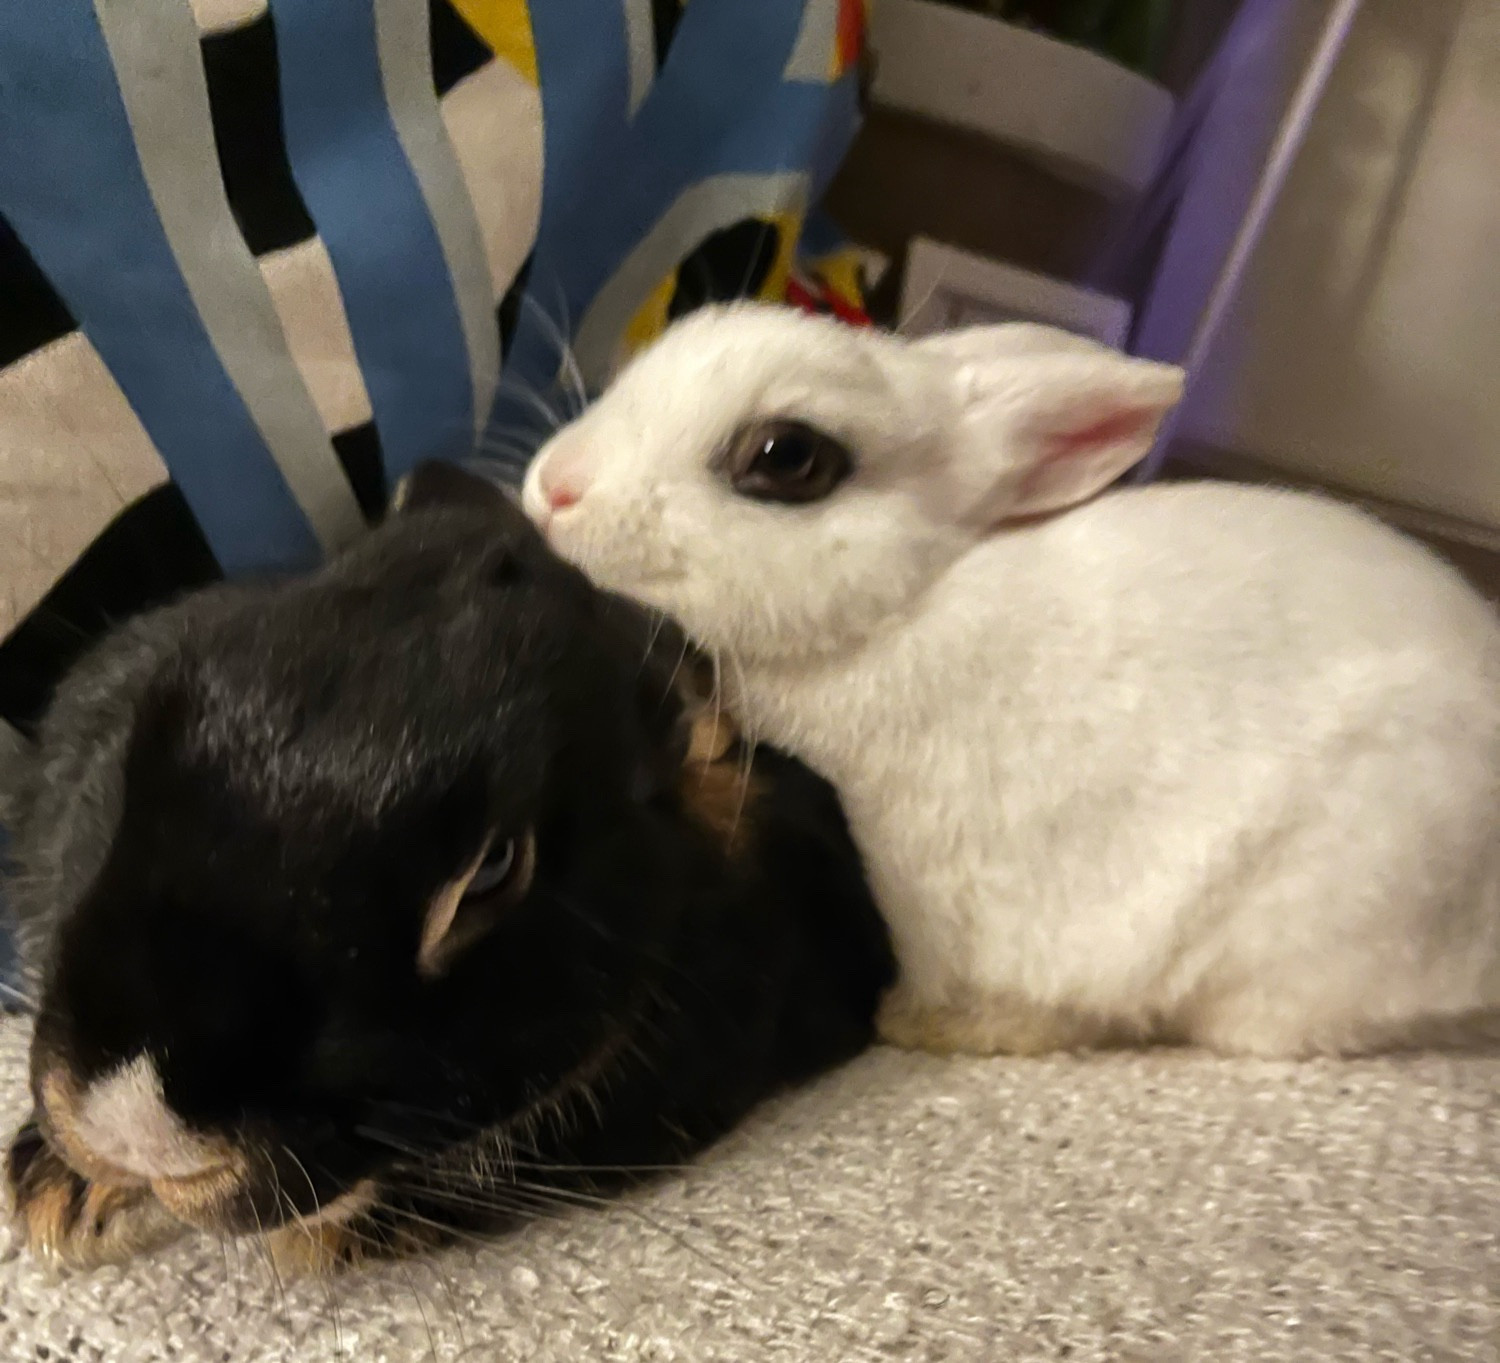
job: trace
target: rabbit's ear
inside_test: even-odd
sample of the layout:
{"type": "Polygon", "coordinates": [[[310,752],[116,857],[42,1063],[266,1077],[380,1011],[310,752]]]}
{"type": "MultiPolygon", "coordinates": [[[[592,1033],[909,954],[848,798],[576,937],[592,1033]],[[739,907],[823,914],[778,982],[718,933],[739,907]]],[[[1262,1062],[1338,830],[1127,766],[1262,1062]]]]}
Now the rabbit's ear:
{"type": "Polygon", "coordinates": [[[1043,324],[1019,321],[966,327],[932,333],[909,341],[912,350],[956,364],[987,364],[1005,356],[1038,356],[1075,354],[1096,356],[1118,354],[1101,342],[1065,329],[1043,324]]]}
{"type": "MultiPolygon", "coordinates": [[[[1185,376],[1180,368],[1124,355],[1098,345],[1058,334],[1054,344],[1045,345],[1039,329],[1019,338],[1011,328],[997,327],[969,334],[961,345],[950,341],[948,378],[956,403],[947,477],[954,515],[964,523],[984,529],[1010,520],[1058,511],[1091,498],[1121,476],[1150,451],[1164,420],[1181,398],[1185,376]],[[984,331],[995,343],[987,349],[984,331]]],[[[935,357],[940,357],[932,346],[917,346],[935,357]]]]}

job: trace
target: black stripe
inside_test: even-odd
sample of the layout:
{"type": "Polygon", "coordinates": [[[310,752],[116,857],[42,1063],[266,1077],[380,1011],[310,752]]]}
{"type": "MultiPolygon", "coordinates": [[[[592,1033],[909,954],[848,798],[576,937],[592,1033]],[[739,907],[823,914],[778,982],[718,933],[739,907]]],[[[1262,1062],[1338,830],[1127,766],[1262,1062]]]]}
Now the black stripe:
{"type": "Polygon", "coordinates": [[[429,7],[433,80],[438,95],[444,94],[463,79],[492,60],[493,54],[448,0],[430,0],[429,7]]]}
{"type": "Polygon", "coordinates": [[[497,313],[502,361],[507,356],[519,319],[521,304],[528,282],[535,252],[528,256],[515,276],[497,308],[497,313]]]}
{"type": "Polygon", "coordinates": [[[756,295],[767,278],[780,250],[780,230],[772,221],[748,218],[708,235],[684,260],[678,271],[677,282],[668,310],[669,319],[675,319],[709,302],[719,302],[756,295]]]}
{"type": "Polygon", "coordinates": [[[682,14],[683,0],[652,0],[652,12],[656,63],[659,71],[665,62],[682,14]]]}
{"type": "Polygon", "coordinates": [[[372,420],[338,433],[332,437],[332,444],[352,487],[356,499],[368,522],[377,524],[384,516],[388,503],[388,492],[381,445],[375,424],[372,420]]]}
{"type": "Polygon", "coordinates": [[[76,322],[64,302],[52,288],[36,263],[4,218],[0,215],[0,368],[76,329],[76,322]]]}
{"type": "Polygon", "coordinates": [[[221,571],[179,490],[167,483],[144,496],[119,514],[0,646],[0,716],[31,736],[58,682],[83,652],[115,623],[220,578],[221,571]]]}
{"type": "Polygon", "coordinates": [[[251,252],[258,256],[312,238],[316,229],[294,180],[284,140],[275,28],[269,11],[244,27],[204,37],[201,43],[216,145],[229,203],[251,252]]]}

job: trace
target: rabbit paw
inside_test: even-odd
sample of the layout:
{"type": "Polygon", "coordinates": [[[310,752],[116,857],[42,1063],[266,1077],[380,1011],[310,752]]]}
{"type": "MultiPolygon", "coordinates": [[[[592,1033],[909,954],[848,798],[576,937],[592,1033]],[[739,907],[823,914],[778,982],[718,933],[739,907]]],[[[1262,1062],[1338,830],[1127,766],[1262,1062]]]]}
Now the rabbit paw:
{"type": "Polygon", "coordinates": [[[356,1268],[366,1263],[414,1256],[443,1242],[442,1228],[433,1220],[417,1220],[381,1205],[380,1192],[373,1183],[365,1182],[322,1208],[316,1216],[292,1220],[264,1237],[275,1270],[284,1277],[322,1276],[356,1268]]]}
{"type": "Polygon", "coordinates": [[[182,1223],[171,1217],[146,1187],[124,1188],[89,1182],[70,1168],[48,1145],[35,1123],[28,1121],[13,1138],[6,1157],[5,1180],[20,1236],[32,1254],[54,1265],[83,1270],[122,1261],[170,1242],[186,1230],[182,1223]]]}
{"type": "Polygon", "coordinates": [[[380,1243],[362,1223],[362,1216],[347,1221],[291,1222],[265,1235],[265,1242],[273,1265],[280,1276],[289,1279],[308,1276],[323,1276],[356,1267],[370,1259],[384,1257],[380,1243]]]}

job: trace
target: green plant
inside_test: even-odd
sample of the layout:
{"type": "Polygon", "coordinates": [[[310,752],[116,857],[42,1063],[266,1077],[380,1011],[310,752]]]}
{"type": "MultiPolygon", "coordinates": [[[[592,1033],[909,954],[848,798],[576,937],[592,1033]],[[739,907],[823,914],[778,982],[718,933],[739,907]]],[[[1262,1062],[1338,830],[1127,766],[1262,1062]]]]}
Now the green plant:
{"type": "Polygon", "coordinates": [[[1130,68],[1148,74],[1157,70],[1174,0],[946,0],[959,7],[986,13],[1012,22],[1023,23],[1070,42],[1095,50],[1130,68]]]}

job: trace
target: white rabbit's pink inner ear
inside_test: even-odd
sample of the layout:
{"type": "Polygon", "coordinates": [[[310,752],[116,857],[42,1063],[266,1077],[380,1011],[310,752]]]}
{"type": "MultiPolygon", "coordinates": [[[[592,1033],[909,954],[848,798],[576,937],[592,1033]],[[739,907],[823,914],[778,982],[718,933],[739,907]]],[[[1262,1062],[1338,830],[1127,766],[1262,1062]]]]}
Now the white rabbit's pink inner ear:
{"type": "Polygon", "coordinates": [[[1131,401],[1104,408],[1090,403],[1087,413],[1075,413],[1076,421],[1047,422],[1049,428],[1033,432],[1026,442],[1029,447],[1017,462],[1016,477],[1006,505],[996,509],[1003,521],[1053,513],[1093,498],[1122,476],[1150,451],[1164,420],[1176,402],[1175,394],[1170,401],[1131,401]]]}
{"type": "Polygon", "coordinates": [[[1161,410],[1128,406],[1079,427],[1053,434],[1044,439],[1037,458],[1022,479],[1016,495],[1030,512],[1055,509],[1093,495],[1122,474],[1149,449],[1162,420],[1161,410]]]}

